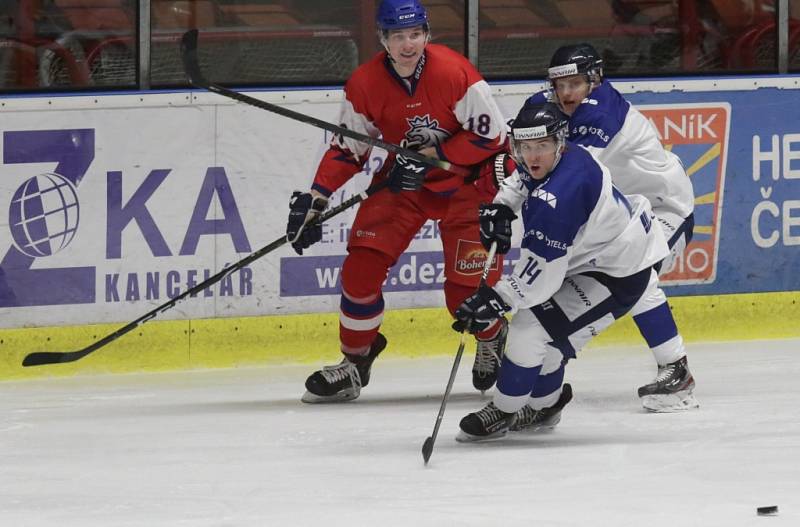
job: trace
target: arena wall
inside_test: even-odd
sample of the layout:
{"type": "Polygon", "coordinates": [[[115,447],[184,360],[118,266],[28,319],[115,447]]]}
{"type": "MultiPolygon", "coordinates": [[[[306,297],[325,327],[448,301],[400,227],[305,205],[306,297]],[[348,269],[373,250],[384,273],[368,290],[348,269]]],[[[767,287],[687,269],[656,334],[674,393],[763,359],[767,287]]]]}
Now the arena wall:
{"type": "MultiPolygon", "coordinates": [[[[2,162],[0,176],[0,379],[36,376],[337,360],[338,274],[355,208],[326,223],[322,242],[300,257],[284,246],[77,363],[22,369],[21,358],[31,351],[68,351],[82,348],[281,236],[292,190],[307,188],[330,137],[322,130],[202,91],[18,97],[0,99],[2,162]]],[[[689,80],[620,80],[615,83],[652,121],[666,146],[682,158],[696,192],[696,235],[682,258],[663,281],[682,332],[689,341],[797,337],[800,333],[800,144],[800,77],[784,76],[689,80]]],[[[388,310],[384,327],[393,354],[411,356],[453,352],[458,340],[449,328],[441,291],[442,263],[436,226],[429,222],[388,277],[385,289],[388,310]]],[[[341,89],[258,91],[249,94],[331,122],[336,122],[341,89]]],[[[509,118],[540,84],[493,84],[500,106],[509,118]]],[[[369,184],[370,175],[381,166],[384,154],[375,150],[359,175],[333,196],[333,206],[369,184]]],[[[641,339],[628,319],[598,338],[597,344],[637,343],[641,339]]]]}

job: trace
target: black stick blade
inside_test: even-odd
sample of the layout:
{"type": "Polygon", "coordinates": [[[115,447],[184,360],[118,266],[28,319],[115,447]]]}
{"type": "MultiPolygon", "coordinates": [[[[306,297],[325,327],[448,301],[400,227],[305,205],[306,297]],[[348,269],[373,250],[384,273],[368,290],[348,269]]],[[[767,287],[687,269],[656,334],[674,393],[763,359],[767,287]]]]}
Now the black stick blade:
{"type": "Polygon", "coordinates": [[[55,364],[75,361],[88,354],[82,351],[78,351],[76,352],[34,352],[29,354],[24,358],[22,363],[23,367],[46,365],[47,364],[55,364]]]}
{"type": "Polygon", "coordinates": [[[198,39],[199,33],[197,29],[191,29],[182,35],[181,44],[181,56],[184,66],[185,71],[191,83],[196,86],[205,88],[207,84],[200,69],[197,54],[198,39]]]}
{"type": "Polygon", "coordinates": [[[428,436],[424,442],[422,448],[422,454],[425,466],[427,465],[430,458],[432,454],[434,442],[432,436],[428,436]]]}

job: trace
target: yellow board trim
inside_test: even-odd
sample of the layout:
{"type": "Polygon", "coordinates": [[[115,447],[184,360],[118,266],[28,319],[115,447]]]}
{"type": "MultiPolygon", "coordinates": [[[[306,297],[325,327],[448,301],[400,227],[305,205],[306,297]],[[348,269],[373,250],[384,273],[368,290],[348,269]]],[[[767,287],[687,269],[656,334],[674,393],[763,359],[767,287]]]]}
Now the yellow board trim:
{"type": "MultiPolygon", "coordinates": [[[[123,324],[12,329],[0,330],[0,380],[83,374],[231,367],[254,365],[297,363],[329,364],[339,361],[338,340],[338,313],[226,318],[185,321],[152,321],[88,356],[73,363],[22,368],[22,358],[32,351],[75,351],[118,329],[123,324]]],[[[669,300],[680,331],[687,342],[790,338],[800,338],[800,292],[781,292],[695,297],[676,297],[669,300]]],[[[449,327],[450,317],[443,308],[424,309],[387,311],[381,330],[390,342],[387,350],[392,356],[413,357],[455,354],[459,338],[449,327]]],[[[592,346],[644,344],[631,317],[625,317],[592,342],[592,346]]]]}

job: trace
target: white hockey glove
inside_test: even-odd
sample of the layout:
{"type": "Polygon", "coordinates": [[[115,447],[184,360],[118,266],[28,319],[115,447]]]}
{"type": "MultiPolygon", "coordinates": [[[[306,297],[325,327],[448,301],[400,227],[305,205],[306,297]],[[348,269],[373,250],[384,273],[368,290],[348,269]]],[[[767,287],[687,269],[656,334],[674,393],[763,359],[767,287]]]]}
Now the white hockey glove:
{"type": "Polygon", "coordinates": [[[322,225],[317,219],[327,206],[328,201],[324,196],[294,191],[289,202],[290,210],[287,223],[287,240],[298,255],[302,255],[304,250],[322,239],[322,225]]]}

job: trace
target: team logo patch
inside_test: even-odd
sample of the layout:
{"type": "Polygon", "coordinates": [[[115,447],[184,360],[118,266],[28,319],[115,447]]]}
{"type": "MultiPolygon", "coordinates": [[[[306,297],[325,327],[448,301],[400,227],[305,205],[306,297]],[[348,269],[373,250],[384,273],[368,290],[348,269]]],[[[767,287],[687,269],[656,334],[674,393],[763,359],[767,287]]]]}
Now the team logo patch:
{"type": "Polygon", "coordinates": [[[667,285],[702,283],[711,283],[715,281],[721,227],[722,199],[724,192],[731,108],[728,103],[701,103],[655,106],[645,105],[637,107],[654,126],[664,147],[680,157],[687,175],[691,178],[695,193],[695,220],[694,237],[682,255],[677,258],[673,267],[660,277],[660,283],[667,285]]]}
{"type": "Polygon", "coordinates": [[[513,129],[513,133],[514,139],[519,140],[526,140],[543,138],[547,136],[547,131],[545,126],[535,126],[537,127],[519,128],[513,129]]]}
{"type": "Polygon", "coordinates": [[[576,75],[579,73],[577,64],[573,63],[568,64],[554,67],[548,69],[549,78],[557,78],[567,76],[576,75]]]}
{"type": "MultiPolygon", "coordinates": [[[[459,239],[457,247],[455,263],[455,271],[460,274],[469,276],[474,275],[480,275],[483,271],[488,253],[480,242],[459,239]]],[[[490,271],[496,271],[498,268],[498,260],[496,255],[490,265],[490,271]]]]}
{"type": "Polygon", "coordinates": [[[540,199],[546,203],[551,207],[555,209],[557,205],[557,200],[556,196],[547,191],[540,188],[536,188],[532,193],[532,197],[540,199]]]}
{"type": "Polygon", "coordinates": [[[451,135],[448,132],[440,127],[438,120],[431,118],[429,114],[422,116],[416,116],[409,119],[406,119],[409,127],[405,134],[406,139],[411,143],[415,143],[422,146],[434,146],[441,143],[451,135]]]}

